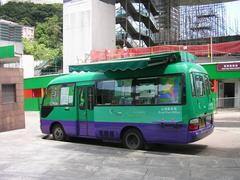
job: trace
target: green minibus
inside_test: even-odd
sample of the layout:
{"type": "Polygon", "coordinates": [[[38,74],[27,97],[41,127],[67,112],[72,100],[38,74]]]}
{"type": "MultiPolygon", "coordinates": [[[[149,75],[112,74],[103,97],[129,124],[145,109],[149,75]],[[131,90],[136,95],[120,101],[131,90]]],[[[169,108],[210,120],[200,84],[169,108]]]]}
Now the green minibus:
{"type": "Polygon", "coordinates": [[[56,78],[49,83],[41,108],[41,129],[44,134],[52,134],[54,139],[59,140],[63,140],[67,137],[81,137],[99,139],[106,141],[117,141],[123,143],[124,146],[130,149],[142,149],[146,143],[184,144],[193,142],[203,138],[212,133],[214,128],[213,111],[214,113],[214,104],[209,77],[205,69],[201,66],[194,63],[196,57],[189,53],[180,51],[181,52],[171,52],[107,61],[101,61],[93,63],[71,66],[69,70],[73,73],[56,78]]]}

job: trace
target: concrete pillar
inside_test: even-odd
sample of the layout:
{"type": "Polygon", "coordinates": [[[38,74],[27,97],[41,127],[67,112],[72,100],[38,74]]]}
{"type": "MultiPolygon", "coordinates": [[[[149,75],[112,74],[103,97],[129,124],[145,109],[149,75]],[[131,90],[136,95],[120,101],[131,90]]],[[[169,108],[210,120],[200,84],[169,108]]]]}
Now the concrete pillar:
{"type": "Polygon", "coordinates": [[[63,50],[63,72],[67,74],[69,69],[68,66],[71,65],[75,65],[86,62],[88,61],[91,50],[98,49],[110,49],[115,48],[115,5],[114,1],[106,0],[68,0],[64,3],[63,14],[63,41],[64,45],[63,50]]]}

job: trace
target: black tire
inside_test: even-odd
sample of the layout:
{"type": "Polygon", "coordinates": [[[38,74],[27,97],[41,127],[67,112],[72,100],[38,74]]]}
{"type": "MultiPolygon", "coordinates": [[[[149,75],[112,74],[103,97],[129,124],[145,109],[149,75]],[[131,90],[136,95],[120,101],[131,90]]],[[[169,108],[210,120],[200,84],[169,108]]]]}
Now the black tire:
{"type": "Polygon", "coordinates": [[[52,129],[53,139],[59,141],[64,141],[66,139],[66,135],[62,126],[58,124],[54,125],[52,129]]]}
{"type": "Polygon", "coordinates": [[[136,129],[133,128],[129,129],[124,133],[123,138],[123,145],[127,148],[133,150],[142,149],[144,146],[144,140],[142,134],[136,129]]]}

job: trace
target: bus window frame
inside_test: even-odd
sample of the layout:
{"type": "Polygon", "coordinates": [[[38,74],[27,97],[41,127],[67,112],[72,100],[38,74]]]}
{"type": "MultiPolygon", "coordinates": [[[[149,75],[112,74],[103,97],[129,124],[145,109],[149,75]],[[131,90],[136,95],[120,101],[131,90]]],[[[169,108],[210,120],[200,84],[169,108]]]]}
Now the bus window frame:
{"type": "Polygon", "coordinates": [[[74,94],[73,98],[73,102],[72,105],[67,104],[69,105],[51,105],[45,106],[44,103],[47,93],[44,93],[44,95],[42,103],[42,107],[74,107],[75,105],[76,90],[76,82],[68,82],[66,83],[61,83],[53,84],[49,85],[46,89],[46,92],[51,86],[62,85],[73,84],[74,86],[74,88],[73,93],[74,91],[73,96],[74,94]]]}
{"type": "Polygon", "coordinates": [[[95,83],[95,97],[97,97],[97,92],[98,94],[97,88],[97,84],[98,82],[114,80],[119,80],[132,79],[133,85],[133,93],[136,92],[136,85],[135,87],[138,78],[147,78],[145,79],[150,78],[160,78],[166,76],[180,76],[181,78],[181,86],[182,86],[181,91],[182,95],[181,98],[181,103],[161,104],[140,104],[136,105],[135,102],[135,96],[133,96],[133,104],[129,105],[110,104],[98,104],[97,102],[97,98],[95,98],[95,105],[93,106],[101,107],[118,106],[173,106],[186,105],[187,100],[186,91],[186,74],[184,73],[174,73],[172,74],[167,74],[155,76],[135,77],[115,78],[117,79],[106,79],[96,80],[95,83]]]}
{"type": "Polygon", "coordinates": [[[86,93],[85,95],[86,91],[83,91],[86,89],[83,87],[78,87],[77,99],[78,101],[78,108],[81,110],[86,110],[87,109],[86,104],[87,104],[86,101],[86,93]],[[81,104],[81,100],[83,99],[84,100],[83,104],[81,104]],[[80,95],[83,95],[83,98],[80,97],[80,95]],[[84,94],[81,94],[82,93],[84,94]]]}
{"type": "MultiPolygon", "coordinates": [[[[210,93],[207,93],[207,91],[205,81],[206,77],[207,77],[209,81],[209,77],[208,74],[200,72],[191,72],[190,75],[191,73],[191,78],[193,81],[193,83],[195,91],[195,96],[193,96],[193,94],[192,93],[192,97],[197,97],[197,98],[206,97],[210,95],[210,93]],[[200,76],[202,78],[203,82],[203,95],[199,95],[198,90],[196,86],[196,76],[200,76]]],[[[192,84],[191,87],[192,89],[192,84]]]]}
{"type": "Polygon", "coordinates": [[[95,86],[88,86],[87,89],[87,104],[88,102],[87,107],[88,110],[93,110],[95,106],[95,101],[96,97],[95,90],[95,86]],[[90,96],[92,99],[91,98],[92,102],[90,100],[90,96]],[[91,93],[88,92],[92,91],[91,92],[91,93]]]}
{"type": "Polygon", "coordinates": [[[191,87],[191,91],[192,97],[197,97],[196,85],[195,80],[194,74],[196,73],[192,72],[190,74],[191,87]],[[194,91],[194,95],[193,93],[194,91]]]}
{"type": "Polygon", "coordinates": [[[204,81],[205,83],[204,82],[206,92],[208,96],[211,94],[211,83],[209,75],[205,74],[204,77],[204,81]],[[207,79],[208,83],[207,85],[206,83],[205,85],[207,79]],[[208,87],[206,86],[208,85],[208,87]]]}

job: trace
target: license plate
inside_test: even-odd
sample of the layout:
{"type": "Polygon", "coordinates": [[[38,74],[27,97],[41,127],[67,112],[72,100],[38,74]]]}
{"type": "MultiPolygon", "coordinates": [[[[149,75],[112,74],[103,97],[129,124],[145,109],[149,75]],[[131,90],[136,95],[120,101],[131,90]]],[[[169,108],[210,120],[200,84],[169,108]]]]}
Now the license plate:
{"type": "Polygon", "coordinates": [[[205,123],[204,119],[201,118],[200,121],[199,126],[200,128],[204,128],[205,127],[205,123]]]}

